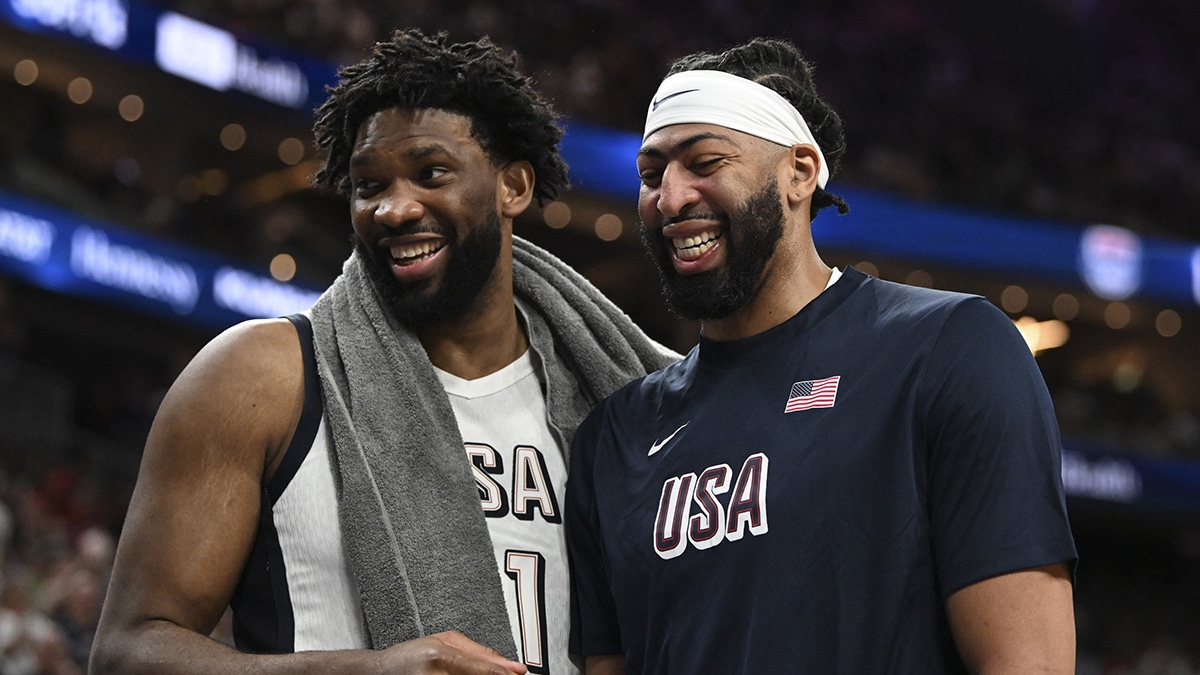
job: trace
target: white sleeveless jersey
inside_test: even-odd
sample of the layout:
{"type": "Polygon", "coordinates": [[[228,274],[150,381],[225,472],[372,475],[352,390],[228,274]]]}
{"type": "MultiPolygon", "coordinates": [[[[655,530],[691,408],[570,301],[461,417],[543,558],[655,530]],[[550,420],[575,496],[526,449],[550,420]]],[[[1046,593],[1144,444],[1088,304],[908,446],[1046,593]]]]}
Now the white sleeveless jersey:
{"type": "Polygon", "coordinates": [[[569,579],[561,512],[567,473],[563,454],[553,428],[549,424],[541,384],[535,373],[530,351],[501,371],[470,381],[437,370],[451,402],[476,479],[495,554],[519,656],[532,673],[578,673],[568,658],[567,645],[570,622],[569,579]]]}
{"type": "MultiPolygon", "coordinates": [[[[578,673],[566,656],[570,618],[566,554],[561,522],[561,507],[566,476],[563,453],[548,420],[540,383],[534,372],[531,353],[498,372],[471,382],[441,372],[474,470],[490,532],[516,644],[531,673],[578,673]]],[[[363,648],[367,646],[359,596],[342,544],[333,466],[312,347],[311,328],[303,314],[290,317],[299,332],[305,363],[305,405],[294,436],[277,471],[263,491],[263,505],[257,538],[232,600],[235,644],[243,651],[270,653],[363,648]]]]}
{"type": "Polygon", "coordinates": [[[235,643],[240,650],[261,653],[285,653],[303,651],[365,648],[366,642],[359,596],[342,544],[334,475],[313,351],[311,327],[305,315],[289,316],[299,333],[305,367],[305,401],[301,417],[289,446],[277,470],[263,490],[260,522],[255,543],[231,602],[235,643]]]}
{"type": "Polygon", "coordinates": [[[337,499],[324,419],[322,419],[314,443],[288,487],[275,503],[273,510],[275,527],[278,534],[294,619],[294,651],[364,648],[366,643],[358,591],[343,551],[337,506],[337,499]]]}

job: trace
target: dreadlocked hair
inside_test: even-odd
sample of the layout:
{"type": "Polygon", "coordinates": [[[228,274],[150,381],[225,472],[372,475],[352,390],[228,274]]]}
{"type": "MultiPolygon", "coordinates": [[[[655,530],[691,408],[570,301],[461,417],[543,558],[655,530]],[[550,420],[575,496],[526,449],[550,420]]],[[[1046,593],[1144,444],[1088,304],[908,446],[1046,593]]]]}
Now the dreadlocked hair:
{"type": "Polygon", "coordinates": [[[327,88],[328,98],[316,111],[314,133],[317,146],[325,151],[325,162],[313,178],[316,185],[346,197],[350,194],[349,161],[361,124],[377,112],[393,108],[406,110],[437,109],[462,115],[471,121],[471,134],[494,165],[523,160],[531,162],[535,176],[534,196],[540,205],[557,197],[558,193],[568,187],[567,166],[559,154],[558,144],[563,134],[556,113],[534,88],[531,79],[519,72],[517,54],[503,52],[486,36],[473,43],[450,44],[445,31],[428,37],[417,29],[396,30],[389,40],[377,43],[370,58],[339,70],[339,83],[327,88]]]}
{"type": "MultiPolygon", "coordinates": [[[[702,52],[683,57],[672,63],[668,75],[695,70],[714,70],[726,72],[755,82],[776,91],[799,111],[812,132],[829,166],[830,176],[837,170],[845,150],[845,141],[842,122],[834,109],[817,94],[813,78],[813,67],[792,43],[782,39],[756,38],[718,54],[702,52]]],[[[836,206],[839,213],[844,214],[850,210],[843,198],[818,187],[813,196],[810,217],[815,219],[819,210],[828,206],[836,206]]]]}

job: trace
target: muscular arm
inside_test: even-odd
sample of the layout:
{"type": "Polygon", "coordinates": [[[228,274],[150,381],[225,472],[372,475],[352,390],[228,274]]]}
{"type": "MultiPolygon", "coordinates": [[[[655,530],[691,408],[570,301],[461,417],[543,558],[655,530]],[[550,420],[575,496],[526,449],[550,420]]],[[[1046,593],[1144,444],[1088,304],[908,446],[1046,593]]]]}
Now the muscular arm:
{"type": "Polygon", "coordinates": [[[947,601],[948,618],[958,649],[970,671],[981,675],[1043,673],[1074,674],[1076,645],[1071,580],[1066,563],[1035,568],[997,576],[968,586],[952,594],[947,601]]]}
{"type": "Polygon", "coordinates": [[[137,482],[123,529],[90,664],[91,673],[299,673],[382,672],[510,673],[505,660],[457,633],[440,634],[381,651],[310,652],[292,655],[244,655],[208,637],[229,602],[253,543],[259,516],[261,488],[288,445],[302,408],[304,391],[302,356],[296,331],[287,320],[254,321],[230,329],[206,346],[182,373],[164,399],[148,437],[137,482]]]}

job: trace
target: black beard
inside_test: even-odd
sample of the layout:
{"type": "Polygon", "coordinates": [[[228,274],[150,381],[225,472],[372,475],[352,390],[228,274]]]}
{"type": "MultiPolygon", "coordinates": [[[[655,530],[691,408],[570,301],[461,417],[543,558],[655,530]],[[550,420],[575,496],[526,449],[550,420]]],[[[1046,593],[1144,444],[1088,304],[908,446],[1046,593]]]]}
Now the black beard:
{"type": "Polygon", "coordinates": [[[647,228],[644,223],[639,227],[640,239],[658,269],[668,308],[681,318],[695,320],[723,319],[743,308],[757,293],[763,284],[765,267],[772,257],[783,232],[784,215],[777,186],[772,182],[742,203],[733,215],[720,214],[716,217],[723,225],[723,245],[725,249],[725,264],[721,268],[694,275],[681,275],[674,269],[669,240],[661,235],[661,228],[647,228]]]}
{"type": "Polygon", "coordinates": [[[468,313],[474,306],[497,265],[502,243],[502,227],[498,214],[493,210],[484,222],[475,227],[459,242],[449,244],[448,258],[439,283],[432,279],[410,284],[399,282],[391,272],[391,261],[386,251],[368,247],[358,236],[354,237],[356,249],[362,259],[369,278],[384,304],[400,322],[412,328],[442,325],[456,321],[468,313]]]}

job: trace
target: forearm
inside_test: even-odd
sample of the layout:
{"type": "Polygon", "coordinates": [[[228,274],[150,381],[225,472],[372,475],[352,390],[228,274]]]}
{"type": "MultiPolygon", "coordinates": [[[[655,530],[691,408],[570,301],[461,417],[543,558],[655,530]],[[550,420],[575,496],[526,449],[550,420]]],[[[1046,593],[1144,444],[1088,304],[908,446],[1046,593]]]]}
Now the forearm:
{"type": "Polygon", "coordinates": [[[124,634],[102,630],[97,635],[90,672],[94,675],[117,673],[121,675],[170,672],[174,675],[202,675],[212,673],[246,673],[254,675],[287,675],[312,673],[335,675],[391,675],[435,673],[441,675],[524,675],[528,669],[522,664],[510,661],[492,649],[472,641],[457,631],[447,631],[401,643],[382,650],[315,651],[280,655],[244,654],[196,632],[165,621],[147,621],[137,630],[124,634]]]}
{"type": "Polygon", "coordinates": [[[220,673],[252,673],[260,675],[285,675],[311,673],[368,673],[377,672],[380,653],[368,650],[317,652],[278,655],[248,654],[237,651],[220,642],[172,623],[161,621],[147,621],[142,627],[115,634],[98,633],[89,666],[90,675],[148,675],[168,672],[178,675],[200,675],[220,673]]]}

